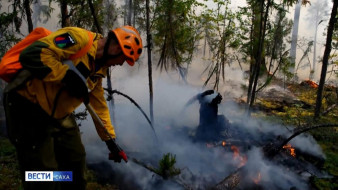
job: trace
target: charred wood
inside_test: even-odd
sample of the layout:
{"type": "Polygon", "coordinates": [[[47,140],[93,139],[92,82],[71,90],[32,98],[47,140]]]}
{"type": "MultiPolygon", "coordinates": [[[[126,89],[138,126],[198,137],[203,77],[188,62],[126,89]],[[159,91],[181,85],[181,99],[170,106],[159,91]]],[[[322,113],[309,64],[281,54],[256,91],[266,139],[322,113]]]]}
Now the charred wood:
{"type": "Polygon", "coordinates": [[[235,171],[213,187],[210,188],[210,190],[232,190],[236,188],[239,183],[240,183],[242,174],[244,170],[244,167],[240,167],[235,171]]]}
{"type": "MultiPolygon", "coordinates": [[[[266,158],[271,159],[272,159],[277,155],[282,152],[283,148],[284,145],[288,144],[290,140],[299,135],[310,130],[327,127],[337,127],[338,125],[338,124],[325,124],[327,125],[322,125],[306,127],[303,127],[295,131],[290,137],[286,139],[280,136],[277,137],[277,142],[275,143],[271,142],[262,147],[263,152],[266,158]]],[[[210,190],[231,190],[236,189],[236,188],[240,183],[243,177],[244,172],[245,170],[245,166],[239,168],[220,182],[213,187],[210,188],[210,190]]],[[[314,160],[318,162],[319,167],[323,164],[323,160],[319,157],[317,158],[313,156],[309,161],[314,160]]],[[[307,157],[310,155],[305,155],[303,156],[307,157]]]]}

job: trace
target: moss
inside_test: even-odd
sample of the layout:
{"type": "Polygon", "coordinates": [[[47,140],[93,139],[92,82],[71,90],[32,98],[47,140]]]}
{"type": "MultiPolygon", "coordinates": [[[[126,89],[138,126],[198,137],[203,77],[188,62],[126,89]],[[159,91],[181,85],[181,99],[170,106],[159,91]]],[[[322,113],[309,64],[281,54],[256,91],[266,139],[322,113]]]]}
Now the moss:
{"type": "Polygon", "coordinates": [[[326,179],[322,179],[314,177],[313,177],[310,182],[316,189],[321,190],[331,190],[338,189],[338,185],[336,181],[338,180],[337,178],[326,179]]]}

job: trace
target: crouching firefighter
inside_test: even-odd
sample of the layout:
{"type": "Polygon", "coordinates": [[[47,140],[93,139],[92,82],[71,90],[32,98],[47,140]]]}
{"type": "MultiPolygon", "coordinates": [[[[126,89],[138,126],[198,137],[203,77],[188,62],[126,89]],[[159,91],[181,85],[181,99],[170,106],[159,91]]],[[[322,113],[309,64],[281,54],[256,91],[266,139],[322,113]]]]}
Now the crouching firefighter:
{"type": "Polygon", "coordinates": [[[106,144],[114,161],[119,162],[123,159],[127,161],[125,154],[121,154],[122,149],[115,143],[116,134],[110,120],[110,116],[102,85],[102,80],[106,76],[107,70],[110,66],[122,65],[126,61],[130,66],[134,65],[142,52],[142,40],[137,30],[130,26],[123,26],[109,32],[107,37],[77,27],[67,27],[51,33],[44,37],[39,39],[23,49],[19,55],[19,61],[22,67],[10,81],[5,90],[4,99],[8,136],[16,148],[24,189],[41,189],[45,190],[52,189],[70,189],[75,190],[85,189],[86,185],[84,176],[85,162],[85,150],[81,141],[79,129],[72,113],[82,102],[91,108],[102,122],[94,121],[95,126],[99,136],[106,144]],[[72,182],[33,182],[25,181],[25,171],[72,171],[72,182]]]}
{"type": "Polygon", "coordinates": [[[229,126],[229,122],[224,115],[218,115],[218,105],[222,102],[222,98],[221,94],[213,90],[207,90],[203,92],[198,94],[188,101],[187,105],[193,104],[192,103],[197,100],[200,104],[199,115],[200,115],[199,124],[196,130],[194,141],[204,141],[209,142],[214,141],[218,141],[221,136],[221,133],[229,126]]]}

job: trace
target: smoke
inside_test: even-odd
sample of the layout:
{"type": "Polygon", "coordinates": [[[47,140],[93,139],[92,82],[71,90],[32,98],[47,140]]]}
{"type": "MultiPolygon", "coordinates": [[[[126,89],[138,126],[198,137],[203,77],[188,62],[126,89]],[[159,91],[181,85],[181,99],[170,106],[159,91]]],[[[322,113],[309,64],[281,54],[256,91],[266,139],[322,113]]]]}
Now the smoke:
{"type": "MultiPolygon", "coordinates": [[[[205,143],[197,143],[193,141],[194,132],[199,122],[199,106],[198,102],[184,108],[189,99],[204,90],[192,85],[187,85],[177,80],[173,73],[165,74],[154,73],[154,106],[155,128],[158,140],[156,138],[150,126],[139,110],[125,98],[115,95],[115,110],[117,141],[126,152],[129,157],[130,162],[118,164],[108,160],[108,150],[104,142],[100,140],[90,119],[83,121],[81,129],[83,142],[86,148],[88,164],[96,169],[101,168],[99,176],[113,183],[121,185],[121,189],[183,189],[181,181],[195,189],[206,189],[215,185],[240,167],[241,159],[235,159],[230,146],[207,147],[205,143]],[[171,180],[165,180],[132,161],[133,158],[157,168],[158,162],[165,153],[171,153],[176,156],[176,168],[181,168],[181,175],[171,180]]],[[[221,103],[219,107],[219,114],[225,115],[232,125],[233,129],[241,135],[239,140],[244,144],[248,141],[252,141],[251,145],[239,147],[239,154],[241,158],[247,158],[246,169],[247,174],[240,186],[247,185],[246,181],[251,183],[260,172],[261,178],[260,184],[266,189],[289,189],[294,186],[300,189],[306,189],[306,180],[279,164],[267,160],[262,156],[260,146],[272,141],[279,135],[287,137],[292,134],[286,127],[272,123],[264,122],[254,118],[248,118],[241,107],[229,100],[221,103]]],[[[113,88],[129,95],[149,114],[149,104],[148,81],[146,70],[141,68],[133,73],[133,78],[129,74],[128,68],[122,67],[113,70],[113,88]]],[[[293,145],[317,155],[322,155],[320,148],[312,138],[307,136],[301,136],[292,141],[293,145]]]]}
{"type": "Polygon", "coordinates": [[[247,152],[248,159],[246,171],[248,172],[246,177],[248,181],[251,179],[251,181],[259,177],[261,179],[258,183],[262,185],[266,189],[290,189],[295,186],[298,189],[308,189],[307,185],[304,181],[300,180],[298,176],[287,168],[277,165],[265,159],[262,154],[261,149],[255,148],[247,152]]]}
{"type": "Polygon", "coordinates": [[[325,158],[325,156],[321,148],[317,143],[313,137],[309,135],[305,134],[301,134],[303,135],[296,136],[298,137],[294,139],[289,142],[296,147],[298,149],[302,150],[303,152],[307,152],[318,157],[322,157],[325,158]]]}

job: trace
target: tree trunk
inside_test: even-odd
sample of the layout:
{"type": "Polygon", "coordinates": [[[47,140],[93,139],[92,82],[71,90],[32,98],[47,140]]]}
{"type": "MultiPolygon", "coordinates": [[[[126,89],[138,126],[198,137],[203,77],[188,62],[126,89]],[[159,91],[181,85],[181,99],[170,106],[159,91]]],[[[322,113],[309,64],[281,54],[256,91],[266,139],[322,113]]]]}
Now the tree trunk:
{"type": "Polygon", "coordinates": [[[264,4],[264,0],[260,0],[259,5],[259,27],[255,29],[259,31],[257,38],[258,36],[258,45],[254,56],[255,62],[252,75],[252,85],[250,93],[249,110],[253,105],[255,97],[255,93],[258,80],[261,64],[262,58],[261,60],[262,49],[261,49],[264,42],[262,42],[263,28],[263,22],[264,4]]]}
{"type": "Polygon", "coordinates": [[[62,27],[66,27],[70,26],[70,21],[68,13],[68,7],[67,7],[68,5],[67,0],[64,0],[60,1],[61,17],[61,27],[64,28],[62,27]]]}
{"type": "Polygon", "coordinates": [[[314,37],[314,42],[313,46],[314,44],[313,59],[313,65],[312,70],[310,75],[310,79],[313,80],[315,76],[316,70],[316,50],[317,52],[316,47],[317,39],[318,23],[319,25],[318,20],[318,15],[319,10],[317,10],[316,15],[316,19],[315,24],[316,24],[315,28],[314,37]]]}
{"type": "Polygon", "coordinates": [[[152,43],[150,31],[150,9],[149,0],[146,0],[146,19],[147,43],[148,64],[148,69],[149,87],[150,105],[150,113],[151,123],[154,125],[153,105],[153,91],[152,72],[152,68],[151,51],[152,43]]]}
{"type": "Polygon", "coordinates": [[[324,87],[326,76],[327,69],[329,56],[331,51],[331,45],[334,26],[337,21],[336,14],[337,16],[337,7],[338,1],[336,0],[333,1],[333,6],[330,19],[328,28],[327,37],[324,54],[323,57],[323,62],[320,80],[319,86],[317,91],[317,95],[315,111],[315,116],[314,114],[315,119],[319,118],[320,114],[320,111],[322,103],[322,95],[324,87]]]}
{"type": "Polygon", "coordinates": [[[33,21],[33,28],[36,27],[38,27],[39,15],[40,17],[41,12],[40,8],[42,4],[41,5],[41,0],[36,0],[33,5],[33,13],[32,17],[33,21]]]}
{"type": "Polygon", "coordinates": [[[252,86],[254,77],[253,77],[255,62],[254,56],[257,48],[254,47],[256,47],[256,43],[254,40],[254,36],[256,36],[255,30],[257,27],[256,23],[255,25],[257,18],[257,12],[258,12],[255,4],[252,4],[252,11],[251,26],[250,37],[251,45],[250,62],[249,77],[249,81],[247,95],[247,101],[248,107],[249,109],[249,104],[251,97],[252,86]]]}
{"type": "Polygon", "coordinates": [[[256,64],[255,65],[253,77],[254,77],[253,87],[252,87],[250,103],[249,108],[250,109],[253,105],[255,98],[259,75],[262,66],[264,66],[265,67],[264,59],[263,55],[262,55],[264,47],[264,45],[266,30],[267,20],[269,12],[269,9],[271,5],[271,0],[268,0],[267,3],[265,10],[265,14],[263,16],[264,10],[264,0],[260,0],[262,1],[260,5],[261,14],[260,23],[258,49],[257,53],[255,56],[255,60],[256,64]],[[263,62],[264,63],[263,65],[262,62],[263,62]]]}
{"type": "Polygon", "coordinates": [[[26,15],[27,22],[28,26],[28,31],[29,33],[33,31],[33,24],[31,11],[30,4],[30,0],[24,0],[24,7],[26,15]]]}
{"type": "Polygon", "coordinates": [[[134,27],[136,24],[136,18],[137,12],[136,3],[141,3],[139,2],[135,2],[134,0],[133,9],[133,17],[132,22],[134,27]]]}
{"type": "Polygon", "coordinates": [[[290,53],[290,61],[292,65],[289,68],[289,72],[293,74],[294,74],[296,66],[296,57],[297,43],[298,35],[299,19],[300,15],[301,5],[302,0],[299,0],[297,4],[296,5],[294,16],[294,20],[292,33],[292,37],[290,53]]]}
{"type": "Polygon", "coordinates": [[[207,39],[206,35],[204,39],[203,52],[203,57],[205,57],[206,51],[207,39]]]}
{"type": "Polygon", "coordinates": [[[128,12],[127,16],[128,14],[127,21],[127,25],[131,25],[132,21],[132,17],[133,7],[133,1],[131,0],[129,0],[128,7],[128,12]]]}
{"type": "Polygon", "coordinates": [[[124,25],[127,25],[128,9],[128,6],[129,0],[123,0],[125,1],[124,12],[124,19],[123,17],[124,21],[124,25]]]}
{"type": "Polygon", "coordinates": [[[94,21],[95,27],[96,25],[97,31],[98,33],[102,34],[102,29],[97,18],[97,14],[96,14],[94,6],[92,2],[92,0],[88,0],[88,4],[90,8],[94,21]]]}

